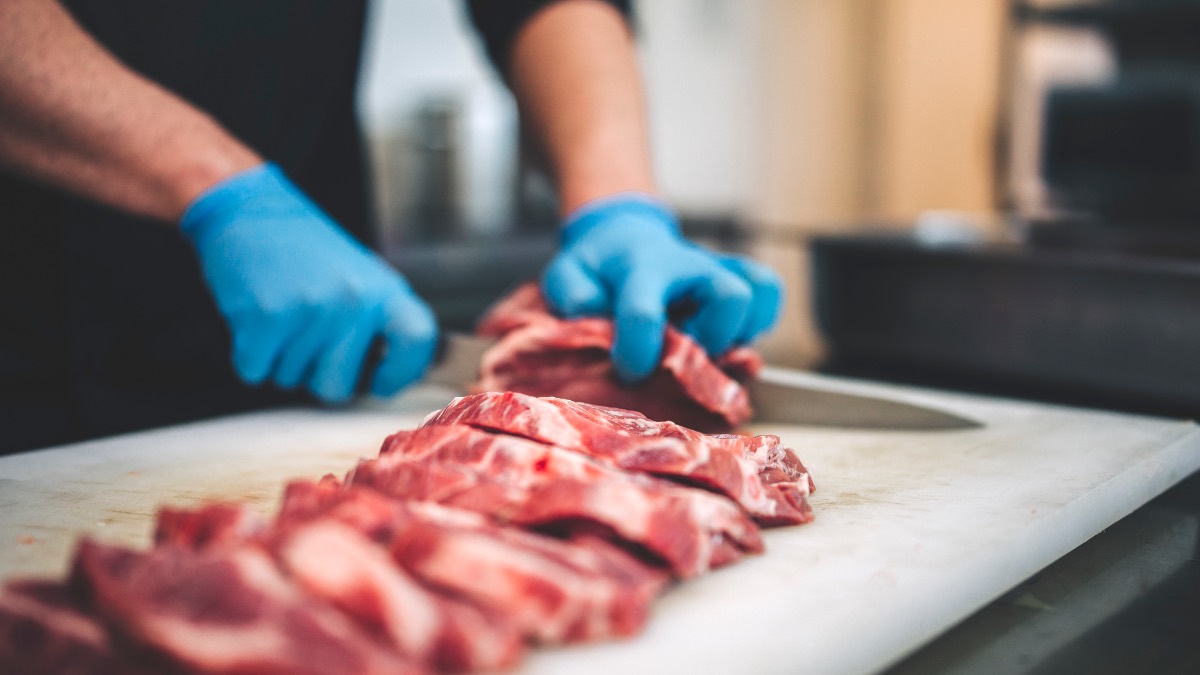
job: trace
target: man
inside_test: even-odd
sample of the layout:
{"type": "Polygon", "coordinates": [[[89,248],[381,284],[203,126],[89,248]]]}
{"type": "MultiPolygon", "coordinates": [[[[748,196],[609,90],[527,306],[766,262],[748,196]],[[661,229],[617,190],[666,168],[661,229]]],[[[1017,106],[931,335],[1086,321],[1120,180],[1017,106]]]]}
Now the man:
{"type": "MultiPolygon", "coordinates": [[[[388,397],[419,378],[434,353],[437,329],[433,314],[400,277],[368,249],[362,160],[353,107],[365,0],[222,0],[182,3],[135,0],[0,0],[0,212],[6,240],[0,253],[0,450],[34,447],[307,398],[339,403],[351,397],[371,343],[378,336],[388,345],[384,359],[368,376],[373,394],[388,397]]],[[[525,1],[476,0],[469,5],[489,51],[516,94],[523,117],[555,180],[565,221],[562,249],[541,280],[550,303],[564,315],[614,315],[617,333],[613,354],[620,374],[631,382],[647,376],[658,363],[668,304],[687,298],[698,308],[683,326],[713,354],[752,339],[776,320],[780,286],[771,271],[744,259],[717,256],[682,240],[672,214],[654,197],[639,76],[623,3],[597,0],[525,1]]]]}

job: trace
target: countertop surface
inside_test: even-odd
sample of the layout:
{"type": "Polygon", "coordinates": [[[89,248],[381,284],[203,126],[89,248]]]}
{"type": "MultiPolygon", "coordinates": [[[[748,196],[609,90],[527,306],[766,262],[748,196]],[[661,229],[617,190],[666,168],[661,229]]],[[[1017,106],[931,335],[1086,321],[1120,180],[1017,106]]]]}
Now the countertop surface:
{"type": "MultiPolygon", "coordinates": [[[[785,377],[810,385],[883,396],[936,407],[982,422],[979,429],[933,432],[889,432],[791,426],[751,427],[757,433],[779,433],[811,470],[819,488],[812,499],[817,518],[811,525],[766,532],[766,554],[671,589],[658,603],[644,633],[628,641],[534,652],[523,670],[529,673],[717,673],[872,672],[892,664],[1200,468],[1200,432],[1192,422],[1123,415],[846,380],[789,372],[785,377]]],[[[373,456],[387,433],[416,424],[429,411],[444,405],[454,392],[425,387],[386,403],[369,403],[338,411],[303,409],[260,412],[0,458],[0,576],[60,574],[80,533],[137,546],[147,545],[155,508],[161,504],[187,505],[211,498],[244,500],[265,513],[273,509],[285,479],[346,472],[359,457],[373,456]]]]}

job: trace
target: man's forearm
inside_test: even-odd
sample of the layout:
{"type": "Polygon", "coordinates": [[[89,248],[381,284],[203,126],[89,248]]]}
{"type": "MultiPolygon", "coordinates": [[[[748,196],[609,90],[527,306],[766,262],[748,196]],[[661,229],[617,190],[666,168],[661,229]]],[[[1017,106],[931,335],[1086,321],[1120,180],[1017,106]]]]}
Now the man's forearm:
{"type": "Polygon", "coordinates": [[[10,170],[124,210],[174,223],[197,194],[228,175],[261,162],[259,157],[199,110],[124,66],[91,38],[55,0],[5,0],[0,3],[0,164],[10,170]]]}
{"type": "Polygon", "coordinates": [[[625,191],[655,192],[650,156],[644,98],[633,40],[622,16],[612,6],[593,0],[563,0],[539,12],[521,29],[513,45],[510,68],[512,84],[524,117],[551,166],[559,192],[561,213],[566,214],[592,199],[625,191]]]}

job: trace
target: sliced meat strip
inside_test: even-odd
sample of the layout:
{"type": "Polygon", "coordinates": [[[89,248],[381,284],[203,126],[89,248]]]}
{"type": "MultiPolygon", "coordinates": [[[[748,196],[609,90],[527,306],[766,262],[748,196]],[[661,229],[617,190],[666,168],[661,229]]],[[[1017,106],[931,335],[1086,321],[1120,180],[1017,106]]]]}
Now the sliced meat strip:
{"type": "Polygon", "coordinates": [[[0,675],[31,675],[35,673],[69,673],[73,675],[142,675],[183,673],[169,664],[138,658],[117,650],[102,625],[79,605],[64,583],[45,581],[10,581],[0,592],[0,675]]]}
{"type": "Polygon", "coordinates": [[[322,518],[311,523],[286,529],[278,544],[277,553],[285,568],[297,583],[314,595],[328,600],[348,614],[386,636],[404,654],[444,671],[493,670],[515,666],[522,654],[521,636],[510,626],[492,619],[475,607],[431,592],[402,571],[387,552],[347,525],[332,519],[322,518]]]}
{"type": "MultiPolygon", "coordinates": [[[[522,654],[521,636],[507,624],[492,619],[475,607],[438,594],[426,588],[398,567],[386,550],[349,525],[322,515],[319,507],[308,510],[305,518],[286,517],[269,529],[246,510],[227,504],[209,504],[192,510],[162,509],[155,536],[158,543],[171,542],[197,549],[257,543],[273,554],[290,580],[310,594],[332,604],[406,656],[443,671],[492,670],[514,666],[522,654]]],[[[327,484],[337,489],[336,480],[327,484]]]]}
{"type": "Polygon", "coordinates": [[[689,578],[763,548],[757,525],[735,504],[719,495],[644,475],[625,472],[600,463],[576,452],[515,436],[496,434],[461,424],[427,426],[391,436],[387,451],[374,460],[362,460],[352,474],[351,483],[371,487],[395,498],[424,499],[483,513],[503,521],[528,526],[542,526],[580,521],[602,524],[626,542],[642,548],[665,560],[678,577],[689,578]]]}
{"type": "MultiPolygon", "coordinates": [[[[732,498],[764,525],[804,524],[813,518],[807,498],[813,483],[804,467],[789,449],[782,447],[777,436],[705,435],[670,422],[656,422],[637,412],[582,403],[551,397],[540,398],[514,392],[476,394],[455,399],[447,407],[428,416],[422,426],[465,424],[482,429],[516,435],[580,452],[613,467],[684,480],[732,498]]],[[[393,442],[391,437],[383,443],[382,453],[390,453],[393,442]]],[[[397,442],[406,442],[404,435],[397,435],[397,442]]]]}
{"type": "Polygon", "coordinates": [[[553,396],[600,405],[637,409],[655,420],[672,420],[692,428],[707,431],[728,431],[749,420],[752,414],[748,394],[742,383],[758,375],[763,360],[751,348],[737,348],[713,361],[693,339],[671,326],[666,330],[660,367],[636,389],[621,385],[617,379],[609,356],[614,337],[612,320],[603,318],[559,319],[550,313],[535,284],[526,284],[495,306],[476,327],[479,334],[501,338],[482,360],[480,380],[472,387],[474,391],[518,391],[537,396],[553,396]]]}
{"type": "Polygon", "coordinates": [[[199,549],[222,544],[234,544],[264,535],[267,530],[267,522],[240,504],[212,502],[193,509],[166,507],[160,508],[157,516],[154,537],[155,545],[171,543],[185,548],[199,549]]]}
{"type": "Polygon", "coordinates": [[[74,561],[73,580],[87,595],[92,611],[129,641],[156,651],[188,668],[207,673],[375,674],[420,673],[427,671],[365,635],[363,631],[336,609],[305,594],[282,575],[269,555],[257,545],[226,546],[197,551],[166,543],[144,553],[96,543],[86,539],[81,542],[74,561]]]}
{"type": "Polygon", "coordinates": [[[363,487],[338,488],[329,480],[319,484],[294,483],[288,487],[280,519],[293,522],[315,517],[336,519],[388,547],[397,562],[428,585],[479,606],[536,642],[547,644],[601,639],[634,634],[644,624],[650,605],[669,577],[602,539],[568,542],[517,529],[500,527],[482,515],[425,502],[399,501],[363,487]]]}

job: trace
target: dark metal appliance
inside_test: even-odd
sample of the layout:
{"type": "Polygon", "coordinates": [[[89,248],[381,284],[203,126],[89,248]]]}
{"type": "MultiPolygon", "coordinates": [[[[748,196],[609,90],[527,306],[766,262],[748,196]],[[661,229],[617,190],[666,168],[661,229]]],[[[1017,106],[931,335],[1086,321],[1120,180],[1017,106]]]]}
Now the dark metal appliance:
{"type": "Polygon", "coordinates": [[[1200,2],[1193,0],[1116,0],[1049,6],[1015,3],[1012,14],[1014,35],[1033,25],[1088,26],[1100,32],[1117,62],[1114,75],[1101,83],[1058,86],[1046,94],[1040,138],[1040,175],[1047,190],[1047,208],[1034,215],[1011,210],[1012,236],[1005,241],[930,244],[915,236],[821,238],[813,246],[818,319],[831,354],[828,370],[1044,399],[1156,413],[1194,416],[1200,412],[1200,39],[1200,2]]]}

